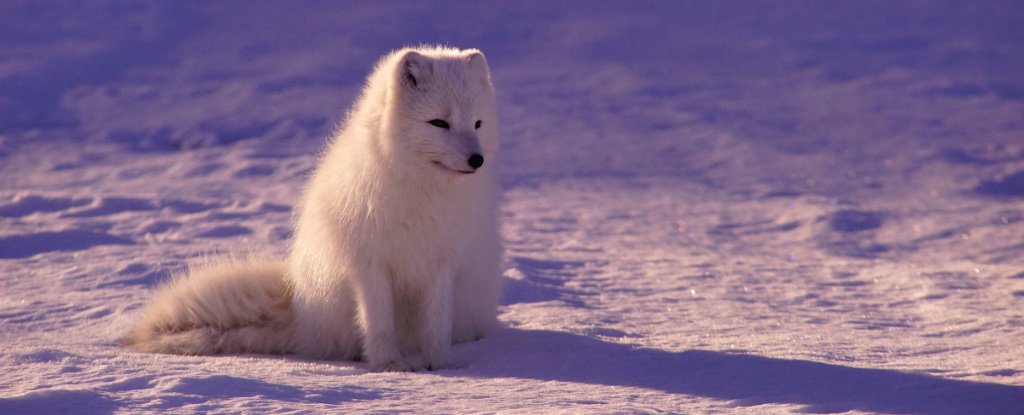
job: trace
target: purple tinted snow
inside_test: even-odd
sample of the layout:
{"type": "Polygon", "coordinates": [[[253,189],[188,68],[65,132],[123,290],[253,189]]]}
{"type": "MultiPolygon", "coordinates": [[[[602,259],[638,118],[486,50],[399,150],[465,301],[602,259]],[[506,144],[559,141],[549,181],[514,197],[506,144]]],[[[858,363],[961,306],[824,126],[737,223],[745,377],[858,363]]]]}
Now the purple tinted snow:
{"type": "Polygon", "coordinates": [[[472,376],[505,377],[656,389],[670,393],[706,397],[730,401],[742,407],[773,403],[805,405],[804,411],[812,413],[859,411],[883,413],[925,414],[1016,414],[1024,398],[1024,387],[945,379],[924,374],[878,369],[866,369],[801,360],[778,359],[753,355],[700,350],[677,352],[638,348],[627,344],[605,342],[590,337],[555,331],[505,329],[482,341],[494,349],[487,358],[501,361],[482,362],[474,366],[472,376]]]}
{"type": "Polygon", "coordinates": [[[189,403],[244,397],[257,397],[261,399],[303,403],[341,404],[347,401],[379,399],[379,394],[375,391],[357,386],[335,385],[329,388],[313,390],[306,390],[293,386],[276,384],[252,379],[221,375],[199,378],[183,378],[174,386],[167,390],[178,395],[177,399],[170,399],[165,408],[180,406],[189,403]]]}
{"type": "MultiPolygon", "coordinates": [[[[94,139],[136,150],[171,151],[260,140],[270,144],[243,165],[219,158],[191,168],[185,178],[202,177],[225,169],[243,182],[284,174],[277,161],[315,152],[356,94],[369,67],[381,53],[409,43],[432,42],[483,48],[492,64],[503,110],[505,185],[529,186],[566,177],[625,178],[656,176],[744,194],[763,194],[766,208],[779,199],[795,203],[823,194],[852,202],[816,213],[756,222],[721,221],[707,225],[711,241],[679,249],[721,249],[744,238],[778,235],[764,244],[793,243],[784,233],[813,232],[808,248],[821,248],[825,269],[850,258],[902,264],[907,251],[938,249],[939,258],[962,248],[945,248],[985,222],[1003,228],[1020,222],[1019,198],[1024,197],[1019,107],[1024,98],[1021,7],[1013,2],[644,2],[624,6],[618,2],[465,3],[455,8],[426,4],[247,3],[81,3],[11,2],[0,5],[0,37],[4,54],[0,77],[0,165],[14,166],[12,177],[0,177],[0,190],[15,192],[35,184],[14,146],[32,142],[38,131],[55,131],[69,141],[94,139]],[[964,207],[943,202],[945,188],[908,211],[855,203],[865,191],[898,199],[916,191],[899,187],[931,175],[978,202],[1006,206],[998,215],[948,222],[934,212],[964,207]],[[905,216],[920,216],[924,233],[907,243],[893,235],[913,229],[905,216]]],[[[479,343],[488,351],[468,368],[440,373],[444,376],[527,379],[631,387],[751,405],[770,403],[803,405],[806,412],[959,413],[1020,413],[1024,392],[1020,386],[962,381],[915,373],[702,350],[675,352],[639,348],[592,338],[624,336],[632,330],[581,329],[571,321],[556,323],[590,335],[506,329],[479,343]]],[[[221,207],[214,202],[118,197],[102,199],[30,195],[0,206],[0,225],[62,219],[87,228],[94,221],[119,221],[123,211],[156,217],[132,235],[172,233],[183,245],[263,233],[262,225],[221,225],[212,219],[249,219],[217,212],[197,219],[181,217],[221,207]]],[[[380,392],[349,384],[308,390],[277,381],[196,372],[154,389],[155,409],[174,409],[239,399],[331,404],[380,398],[380,392]]],[[[911,290],[957,318],[956,303],[938,301],[999,287],[998,296],[1017,306],[1023,301],[1020,235],[992,234],[971,244],[988,244],[988,257],[956,257],[985,266],[1015,266],[999,275],[1005,286],[965,270],[917,273],[911,290]]],[[[506,279],[504,305],[556,301],[580,308],[587,293],[574,283],[594,262],[565,260],[545,251],[545,260],[521,257],[509,258],[519,277],[506,279]]],[[[116,391],[152,387],[150,377],[92,390],[43,389],[0,400],[0,413],[105,413],[136,410],[116,391]]],[[[39,254],[135,243],[131,239],[94,230],[74,229],[0,236],[0,258],[19,259],[39,254]]],[[[168,276],[163,265],[147,265],[134,258],[95,287],[111,288],[152,285],[168,276]]],[[[956,376],[996,376],[1020,385],[1018,369],[996,369],[973,375],[974,354],[942,348],[956,376]]],[[[1023,324],[1010,313],[991,316],[1009,323],[958,340],[965,349],[1011,337],[1023,324]]],[[[852,290],[876,286],[869,275],[851,273],[838,282],[817,279],[795,289],[852,290]]],[[[54,166],[55,171],[85,170],[141,155],[116,152],[54,166]]],[[[593,223],[555,220],[532,227],[558,241],[593,223]]],[[[48,344],[25,360],[32,364],[78,358],[48,344]]],[[[906,325],[880,318],[850,320],[855,328],[872,329],[906,325]]],[[[192,248],[169,247],[155,252],[180,266],[192,248]]],[[[865,305],[853,297],[816,300],[820,307],[865,305]]],[[[937,363],[894,358],[887,365],[931,369],[937,363]]],[[[280,241],[291,236],[284,221],[270,231],[280,241]]],[[[715,319],[714,311],[693,308],[692,319],[715,319]]],[[[877,364],[853,350],[851,366],[877,364]]],[[[266,204],[258,212],[287,212],[288,206],[266,204]]],[[[555,249],[526,239],[534,253],[555,249]]],[[[73,323],[93,328],[97,318],[83,317],[73,323]]],[[[419,397],[427,387],[390,395],[419,397]]],[[[145,176],[124,174],[99,185],[145,176]]],[[[8,301],[6,313],[27,313],[8,301]]],[[[938,258],[916,266],[945,266],[938,258]]],[[[803,353],[798,347],[772,354],[803,353]]]]}
{"type": "Polygon", "coordinates": [[[982,181],[975,189],[977,193],[988,196],[1009,197],[1024,197],[1024,171],[1020,171],[1010,175],[993,180],[982,181]]]}
{"type": "Polygon", "coordinates": [[[829,224],[831,229],[835,231],[847,233],[858,232],[875,229],[881,227],[885,216],[882,212],[870,211],[848,210],[840,210],[829,215],[829,224]]]}
{"type": "Polygon", "coordinates": [[[107,234],[78,229],[51,232],[46,232],[0,237],[0,258],[27,258],[40,253],[78,251],[101,245],[130,245],[135,244],[132,240],[107,234]]]}
{"type": "Polygon", "coordinates": [[[204,238],[227,238],[252,234],[252,230],[250,227],[237,225],[226,225],[216,227],[199,233],[195,237],[204,238]]]}
{"type": "Polygon", "coordinates": [[[31,195],[27,195],[18,198],[14,201],[5,205],[0,205],[0,217],[20,217],[39,212],[53,212],[65,210],[75,207],[85,205],[90,203],[91,199],[79,199],[67,197],[54,197],[31,195]]]}
{"type": "Polygon", "coordinates": [[[9,414],[80,414],[84,415],[113,413],[122,407],[109,396],[97,391],[78,389],[48,389],[31,392],[20,396],[0,399],[0,413],[9,414]]]}

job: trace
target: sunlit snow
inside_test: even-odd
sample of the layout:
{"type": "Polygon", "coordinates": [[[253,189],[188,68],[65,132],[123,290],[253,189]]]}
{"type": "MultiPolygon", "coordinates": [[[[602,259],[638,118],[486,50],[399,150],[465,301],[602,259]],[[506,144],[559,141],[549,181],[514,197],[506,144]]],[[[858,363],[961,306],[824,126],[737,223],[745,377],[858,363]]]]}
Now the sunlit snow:
{"type": "Polygon", "coordinates": [[[794,413],[1020,414],[1024,406],[1024,4],[1012,1],[934,2],[236,2],[0,2],[0,369],[0,413],[474,413],[794,413]],[[500,318],[505,327],[483,340],[454,347],[455,370],[398,374],[369,372],[365,363],[257,355],[194,357],[132,353],[117,346],[154,287],[195,261],[218,255],[284,255],[291,235],[291,209],[329,134],[345,114],[377,58],[390,50],[424,42],[482,49],[492,67],[501,118],[502,231],[506,242],[505,286],[500,318]]]}

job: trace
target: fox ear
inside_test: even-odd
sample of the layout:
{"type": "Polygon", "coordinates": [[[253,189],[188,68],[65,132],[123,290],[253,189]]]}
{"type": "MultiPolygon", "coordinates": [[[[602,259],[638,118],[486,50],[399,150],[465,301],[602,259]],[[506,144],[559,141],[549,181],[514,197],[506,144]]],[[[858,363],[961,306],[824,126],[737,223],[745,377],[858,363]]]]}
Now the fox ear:
{"type": "Polygon", "coordinates": [[[468,65],[471,72],[482,85],[490,89],[490,72],[488,64],[484,54],[478,51],[474,51],[468,55],[468,65]]]}
{"type": "Polygon", "coordinates": [[[468,61],[470,66],[475,69],[480,73],[485,75],[489,75],[489,69],[487,61],[483,53],[478,51],[473,51],[468,57],[468,61]]]}
{"type": "Polygon", "coordinates": [[[416,51],[409,50],[401,57],[399,65],[399,75],[401,83],[413,89],[421,89],[426,81],[433,73],[433,66],[430,60],[416,51]]]}

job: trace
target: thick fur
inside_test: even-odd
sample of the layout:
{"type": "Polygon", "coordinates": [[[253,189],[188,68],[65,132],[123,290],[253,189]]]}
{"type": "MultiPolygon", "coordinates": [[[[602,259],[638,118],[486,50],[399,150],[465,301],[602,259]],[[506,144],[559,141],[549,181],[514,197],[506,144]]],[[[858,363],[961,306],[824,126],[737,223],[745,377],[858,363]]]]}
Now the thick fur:
{"type": "Polygon", "coordinates": [[[174,279],[160,288],[138,322],[126,338],[126,343],[140,351],[188,354],[242,353],[247,352],[283,353],[289,350],[288,334],[292,328],[293,316],[290,305],[291,298],[284,277],[287,266],[283,261],[261,260],[223,260],[218,263],[199,266],[184,277],[174,279]]]}
{"type": "Polygon", "coordinates": [[[193,272],[162,288],[126,341],[129,346],[144,351],[190,354],[254,352],[261,353],[295,353],[315,358],[366,359],[376,371],[448,367],[450,344],[484,337],[497,323],[496,315],[500,286],[501,248],[497,226],[498,194],[494,168],[498,145],[495,99],[486,60],[479,51],[432,47],[399,50],[382,58],[341,130],[337,133],[312,176],[297,211],[298,221],[288,261],[230,261],[193,272]],[[483,166],[473,166],[472,156],[483,156],[483,166]]]}

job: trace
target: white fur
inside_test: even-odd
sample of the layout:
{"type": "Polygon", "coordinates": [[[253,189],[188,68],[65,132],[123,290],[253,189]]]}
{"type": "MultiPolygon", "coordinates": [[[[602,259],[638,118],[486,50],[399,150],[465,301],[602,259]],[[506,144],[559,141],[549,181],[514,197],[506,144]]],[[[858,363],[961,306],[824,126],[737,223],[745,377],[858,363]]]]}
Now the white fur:
{"type": "Polygon", "coordinates": [[[165,287],[128,339],[128,344],[140,350],[197,354],[224,352],[290,352],[318,358],[366,359],[375,370],[410,370],[447,367],[450,344],[482,337],[495,326],[500,284],[501,248],[497,226],[498,198],[494,167],[498,145],[495,100],[486,59],[479,51],[434,47],[399,50],[384,57],[369,78],[362,95],[313,174],[299,206],[295,236],[287,264],[269,263],[248,264],[233,262],[192,274],[165,287]],[[483,155],[484,165],[474,171],[466,162],[473,153],[483,155]],[[427,122],[436,119],[445,120],[451,128],[440,128],[427,122]]]}
{"type": "Polygon", "coordinates": [[[261,260],[242,261],[232,259],[197,267],[184,277],[174,279],[160,288],[138,322],[126,338],[126,343],[137,350],[181,354],[243,353],[248,352],[287,353],[293,318],[285,278],[286,264],[281,261],[261,260]]]}

